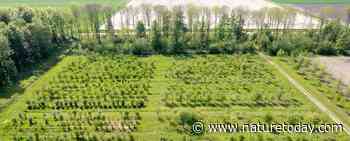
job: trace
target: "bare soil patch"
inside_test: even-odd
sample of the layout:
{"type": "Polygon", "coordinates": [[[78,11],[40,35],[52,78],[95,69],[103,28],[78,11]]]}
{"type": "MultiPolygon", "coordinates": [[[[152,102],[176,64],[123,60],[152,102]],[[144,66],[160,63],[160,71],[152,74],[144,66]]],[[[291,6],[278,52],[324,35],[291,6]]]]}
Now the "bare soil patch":
{"type": "Polygon", "coordinates": [[[320,63],[325,65],[326,66],[326,70],[335,78],[342,81],[344,84],[349,85],[350,85],[350,57],[318,57],[317,59],[320,63]]]}

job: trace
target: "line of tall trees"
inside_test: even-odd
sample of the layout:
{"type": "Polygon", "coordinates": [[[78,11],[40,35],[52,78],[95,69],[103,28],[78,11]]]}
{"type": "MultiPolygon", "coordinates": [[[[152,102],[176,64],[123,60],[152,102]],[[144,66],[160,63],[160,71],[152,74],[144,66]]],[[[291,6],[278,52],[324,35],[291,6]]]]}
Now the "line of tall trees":
{"type": "Polygon", "coordinates": [[[124,9],[124,16],[118,16],[121,23],[118,28],[122,28],[118,34],[124,44],[121,48],[125,52],[136,54],[169,53],[173,54],[184,53],[242,53],[253,52],[257,50],[264,51],[272,55],[295,55],[303,53],[308,53],[326,55],[344,55],[349,54],[350,45],[349,43],[349,26],[343,21],[335,19],[329,19],[331,13],[327,12],[321,13],[319,17],[305,16],[305,20],[304,25],[295,25],[298,16],[302,16],[292,9],[287,9],[274,8],[251,12],[243,9],[230,9],[226,7],[202,8],[189,5],[185,11],[182,7],[174,7],[172,10],[162,6],[154,6],[152,12],[150,6],[144,5],[141,11],[135,12],[135,8],[124,9]],[[309,29],[294,29],[308,27],[309,24],[309,29]],[[132,19],[132,22],[124,19],[132,19]],[[134,22],[135,18],[139,20],[134,22]]]}
{"type": "Polygon", "coordinates": [[[295,11],[275,8],[251,12],[241,9],[230,9],[226,7],[202,8],[190,5],[185,11],[182,7],[175,7],[171,9],[161,6],[152,7],[145,5],[138,10],[127,8],[120,12],[127,16],[120,16],[121,20],[114,17],[116,9],[110,6],[95,4],[90,4],[82,6],[73,6],[69,9],[34,9],[22,7],[14,9],[0,10],[0,87],[8,85],[15,81],[17,74],[26,71],[27,67],[44,60],[59,47],[70,43],[74,43],[72,50],[79,53],[92,51],[106,53],[122,53],[139,55],[162,54],[189,54],[224,53],[228,54],[237,53],[253,53],[257,51],[264,51],[272,55],[297,55],[305,53],[328,55],[344,55],[349,54],[350,46],[350,35],[349,26],[340,20],[330,20],[321,16],[321,21],[319,27],[302,30],[292,30],[297,15],[295,11]],[[255,25],[254,29],[248,29],[245,27],[251,27],[255,25]],[[139,19],[140,12],[143,18],[139,19]],[[118,23],[121,27],[115,27],[118,23]]]}
{"type": "Polygon", "coordinates": [[[17,74],[27,71],[27,68],[34,64],[38,64],[47,58],[55,49],[55,47],[60,46],[69,41],[69,38],[66,27],[60,23],[66,22],[66,20],[60,12],[49,9],[45,11],[22,7],[19,8],[6,10],[1,8],[0,13],[0,87],[7,86],[14,82],[17,78],[17,74]]]}

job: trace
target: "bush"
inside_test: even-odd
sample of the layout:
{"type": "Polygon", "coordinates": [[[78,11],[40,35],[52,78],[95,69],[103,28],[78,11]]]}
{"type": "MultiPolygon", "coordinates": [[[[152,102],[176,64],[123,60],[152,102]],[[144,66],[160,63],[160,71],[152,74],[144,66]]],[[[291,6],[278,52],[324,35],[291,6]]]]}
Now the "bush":
{"type": "Polygon", "coordinates": [[[186,125],[191,126],[196,122],[201,120],[200,119],[199,115],[195,114],[197,113],[189,112],[182,112],[181,114],[180,112],[178,123],[182,125],[186,125]]]}
{"type": "Polygon", "coordinates": [[[324,41],[319,44],[319,48],[317,48],[317,54],[324,55],[337,55],[337,49],[334,47],[333,46],[331,42],[327,41],[324,41]]]}
{"type": "MultiPolygon", "coordinates": [[[[210,54],[218,54],[223,53],[232,54],[238,51],[239,51],[237,47],[237,43],[234,41],[219,41],[215,43],[214,43],[209,46],[209,50],[208,50],[210,54]]],[[[242,49],[245,48],[245,46],[241,46],[244,47],[240,50],[244,50],[242,49]]]]}
{"type": "Polygon", "coordinates": [[[149,42],[144,38],[138,38],[140,39],[136,39],[134,43],[132,45],[132,53],[135,55],[149,55],[153,54],[153,50],[152,47],[151,47],[149,42]]]}
{"type": "Polygon", "coordinates": [[[209,53],[212,54],[218,54],[223,52],[224,51],[225,43],[223,41],[219,41],[219,42],[211,44],[209,47],[209,53]]]}
{"type": "Polygon", "coordinates": [[[239,46],[239,51],[242,53],[255,53],[256,52],[256,48],[254,47],[254,43],[250,41],[246,41],[248,42],[241,43],[239,46]]]}

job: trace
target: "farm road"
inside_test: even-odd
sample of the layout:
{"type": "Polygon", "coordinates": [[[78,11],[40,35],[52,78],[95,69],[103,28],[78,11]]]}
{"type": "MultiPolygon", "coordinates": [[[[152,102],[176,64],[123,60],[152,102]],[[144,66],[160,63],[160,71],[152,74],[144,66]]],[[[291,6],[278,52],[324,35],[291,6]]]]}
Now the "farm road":
{"type": "Polygon", "coordinates": [[[279,65],[274,63],[272,60],[262,53],[259,53],[260,56],[277,69],[283,76],[287,78],[289,82],[293,85],[302,93],[307,96],[307,98],[317,106],[320,110],[328,115],[334,122],[342,124],[344,128],[344,130],[350,137],[350,130],[349,126],[338,117],[335,113],[330,110],[321,102],[316,98],[299,83],[293,78],[284,70],[279,65]]]}

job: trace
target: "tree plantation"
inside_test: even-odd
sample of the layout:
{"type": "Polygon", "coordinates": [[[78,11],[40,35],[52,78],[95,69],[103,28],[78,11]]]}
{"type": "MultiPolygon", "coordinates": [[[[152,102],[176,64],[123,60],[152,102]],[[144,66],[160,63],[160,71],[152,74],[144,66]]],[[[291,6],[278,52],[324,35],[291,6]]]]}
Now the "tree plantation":
{"type": "Polygon", "coordinates": [[[332,77],[323,66],[313,62],[313,56],[324,55],[345,56],[350,54],[350,29],[346,22],[319,17],[320,24],[317,28],[303,29],[294,29],[290,23],[295,17],[297,11],[289,9],[268,8],[253,12],[242,9],[230,9],[226,7],[211,8],[194,6],[185,8],[178,6],[172,7],[143,5],[143,9],[139,11],[143,16],[142,20],[136,20],[129,8],[121,9],[112,4],[77,4],[62,8],[54,7],[23,7],[0,8],[0,141],[346,141],[350,140],[349,130],[350,120],[350,87],[332,77]],[[343,125],[340,132],[322,132],[316,129],[304,133],[278,131],[250,133],[245,132],[221,133],[211,133],[207,128],[201,134],[196,134],[192,126],[200,121],[207,127],[207,123],[229,123],[246,124],[253,123],[276,124],[307,124],[314,125],[339,123],[343,125]],[[115,27],[115,12],[122,12],[127,15],[127,21],[135,26],[125,25],[121,28],[115,27]],[[255,22],[257,26],[253,28],[245,28],[248,22],[255,22]],[[155,19],[149,17],[153,10],[158,12],[155,19]]]}
{"type": "MultiPolygon", "coordinates": [[[[148,140],[143,137],[149,137],[153,140],[186,140],[197,139],[224,140],[244,138],[244,140],[261,140],[256,136],[252,136],[247,133],[231,136],[231,134],[223,135],[210,134],[201,136],[190,135],[182,126],[191,126],[191,122],[182,123],[182,118],[192,118],[213,122],[217,120],[224,120],[241,123],[250,122],[280,122],[295,123],[302,122],[315,124],[332,121],[324,114],[320,114],[318,109],[312,104],[259,56],[253,55],[210,55],[191,58],[185,57],[180,58],[155,56],[143,58],[137,58],[129,56],[75,56],[67,57],[63,60],[45,76],[42,85],[25,92],[27,96],[17,103],[22,106],[14,111],[7,111],[3,112],[11,119],[4,123],[2,131],[8,131],[0,137],[9,140],[24,141],[31,140],[148,140]],[[152,134],[153,129],[163,134],[152,134]]],[[[349,138],[344,132],[334,133],[294,134],[284,133],[280,134],[266,133],[258,135],[267,140],[301,139],[306,140],[325,140],[330,138],[344,140],[349,138]]]]}

